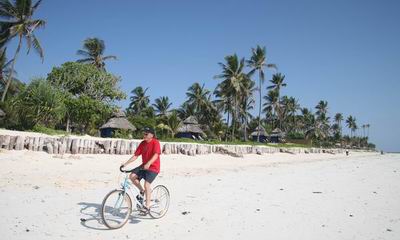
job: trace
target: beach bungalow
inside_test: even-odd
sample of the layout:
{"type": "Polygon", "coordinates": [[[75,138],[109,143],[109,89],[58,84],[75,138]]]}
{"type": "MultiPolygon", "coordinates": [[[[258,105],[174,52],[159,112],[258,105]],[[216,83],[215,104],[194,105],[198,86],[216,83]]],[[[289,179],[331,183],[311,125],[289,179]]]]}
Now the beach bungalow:
{"type": "Polygon", "coordinates": [[[267,133],[264,127],[260,126],[260,130],[257,126],[256,128],[250,135],[252,140],[255,141],[257,141],[258,137],[258,132],[259,134],[259,142],[267,142],[267,133]]]}
{"type": "Polygon", "coordinates": [[[282,142],[283,138],[284,138],[284,134],[279,128],[275,128],[271,133],[269,136],[269,139],[271,143],[278,143],[282,142]]]}
{"type": "Polygon", "coordinates": [[[198,123],[197,119],[193,116],[190,116],[187,118],[182,122],[181,122],[176,135],[177,138],[188,138],[198,140],[202,140],[203,138],[201,137],[205,136],[205,134],[198,123]]]}
{"type": "Polygon", "coordinates": [[[107,123],[106,123],[100,127],[100,133],[101,137],[112,137],[115,130],[126,130],[135,131],[136,127],[130,123],[127,119],[125,114],[123,111],[119,110],[118,112],[113,113],[111,118],[109,119],[107,123]]]}

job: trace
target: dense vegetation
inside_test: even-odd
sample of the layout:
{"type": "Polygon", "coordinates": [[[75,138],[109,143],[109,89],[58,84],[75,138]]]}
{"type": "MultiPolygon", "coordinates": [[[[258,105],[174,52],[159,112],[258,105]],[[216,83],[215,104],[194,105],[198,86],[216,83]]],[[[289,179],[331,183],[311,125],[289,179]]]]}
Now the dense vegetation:
{"type": "MultiPolygon", "coordinates": [[[[186,90],[186,101],[181,104],[179,108],[173,108],[168,96],[160,96],[151,103],[148,88],[138,86],[130,92],[130,103],[126,110],[128,119],[138,130],[146,126],[154,126],[160,138],[167,140],[173,139],[182,120],[190,116],[195,116],[198,120],[207,136],[208,142],[221,142],[241,143],[249,141],[249,134],[257,128],[264,127],[268,133],[277,128],[281,129],[286,135],[285,141],[320,146],[346,146],[375,148],[373,144],[368,143],[369,131],[369,124],[362,125],[363,132],[361,136],[357,135],[358,124],[355,117],[349,115],[346,119],[341,113],[336,113],[331,120],[327,101],[322,100],[312,109],[300,106],[296,97],[283,95],[281,90],[289,86],[284,74],[278,71],[278,65],[268,62],[265,47],[257,46],[251,50],[248,60],[234,54],[227,56],[219,63],[221,71],[214,78],[217,83],[216,89],[207,89],[204,84],[195,82],[186,90]],[[351,136],[343,136],[342,131],[344,122],[351,132],[351,136]],[[267,71],[273,71],[272,79],[265,83],[267,71]],[[251,113],[257,100],[259,106],[254,117],[251,113]]],[[[118,109],[116,102],[127,97],[118,85],[121,79],[106,70],[106,60],[116,60],[115,55],[104,56],[105,43],[97,38],[89,38],[83,42],[83,48],[76,53],[83,58],[54,67],[47,77],[32,79],[27,85],[17,79],[14,67],[24,39],[28,50],[33,47],[44,59],[43,50],[34,33],[37,29],[45,25],[45,21],[33,18],[34,13],[40,6],[41,0],[34,4],[27,0],[0,0],[0,91],[2,98],[0,107],[7,115],[0,121],[3,128],[42,131],[48,133],[71,133],[98,135],[98,128],[118,109]],[[7,61],[6,47],[9,41],[19,41],[16,50],[11,61],[7,61]]],[[[122,131],[115,134],[116,137],[125,137],[130,135],[122,131]]],[[[140,131],[136,131],[133,137],[140,137],[140,131]]]]}

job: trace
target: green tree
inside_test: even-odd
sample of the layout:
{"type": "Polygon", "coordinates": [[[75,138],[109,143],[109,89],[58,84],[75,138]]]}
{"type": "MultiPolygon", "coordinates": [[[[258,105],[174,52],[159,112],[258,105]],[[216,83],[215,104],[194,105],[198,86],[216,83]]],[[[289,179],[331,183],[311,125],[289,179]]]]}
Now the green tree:
{"type": "Polygon", "coordinates": [[[11,65],[8,78],[3,91],[1,101],[4,102],[9,88],[13,79],[14,69],[18,54],[22,46],[22,40],[26,39],[28,54],[32,46],[40,56],[43,62],[44,54],[41,45],[35,34],[36,29],[44,27],[46,21],[39,19],[33,19],[34,14],[40,5],[41,1],[40,0],[33,4],[31,0],[17,0],[13,1],[7,0],[0,0],[0,29],[2,30],[0,42],[5,43],[17,37],[18,41],[17,46],[11,65]]]}
{"type": "Polygon", "coordinates": [[[166,96],[165,96],[155,99],[155,103],[153,104],[153,108],[154,106],[156,113],[157,111],[158,116],[166,116],[168,112],[170,107],[171,107],[172,103],[169,102],[169,98],[166,96]]]}
{"type": "Polygon", "coordinates": [[[132,96],[130,98],[130,103],[127,111],[135,115],[140,114],[141,114],[142,111],[149,107],[150,100],[148,95],[146,95],[148,88],[144,89],[140,86],[137,87],[131,91],[132,96]]]}
{"type": "Polygon", "coordinates": [[[326,101],[321,100],[316,106],[315,109],[316,107],[317,111],[316,114],[319,115],[323,114],[327,114],[328,108],[328,102],[326,101]]]}
{"type": "Polygon", "coordinates": [[[265,101],[263,105],[263,112],[268,114],[269,112],[271,115],[273,128],[277,127],[277,123],[273,120],[277,118],[280,120],[279,113],[280,106],[279,95],[277,91],[275,90],[270,90],[264,98],[265,101]]]}
{"type": "Polygon", "coordinates": [[[243,70],[245,66],[245,62],[244,58],[239,59],[236,54],[225,57],[225,63],[219,63],[222,69],[222,73],[214,77],[223,81],[219,85],[219,87],[227,99],[232,99],[231,105],[232,113],[232,131],[231,135],[232,141],[235,137],[235,131],[237,123],[239,119],[240,97],[245,86],[248,83],[249,75],[244,73],[243,70]]]}
{"type": "MultiPolygon", "coordinates": [[[[7,61],[6,54],[6,48],[2,48],[4,49],[0,49],[0,93],[2,94],[4,91],[5,87],[7,83],[7,80],[5,76],[9,76],[11,71],[11,65],[12,61],[13,60],[7,61]]],[[[16,78],[15,77],[16,74],[15,70],[12,76],[12,80],[8,90],[8,94],[12,96],[13,96],[20,92],[24,88],[25,84],[20,81],[16,78]]]]}
{"type": "Polygon", "coordinates": [[[171,137],[174,137],[177,132],[178,129],[180,125],[180,121],[181,121],[178,115],[177,111],[173,110],[168,116],[167,114],[167,124],[169,127],[171,133],[171,137]]]}
{"type": "Polygon", "coordinates": [[[82,63],[87,63],[92,64],[98,68],[98,69],[105,70],[105,61],[108,60],[116,60],[117,58],[118,57],[112,55],[104,56],[103,57],[105,50],[105,45],[104,41],[97,38],[87,38],[84,42],[83,49],[77,51],[77,54],[84,57],[83,59],[80,59],[76,61],[82,63]]]}
{"type": "Polygon", "coordinates": [[[24,128],[31,128],[36,125],[39,124],[49,127],[53,127],[65,117],[66,109],[64,102],[64,95],[62,91],[52,85],[44,79],[34,79],[17,97],[15,102],[20,120],[24,128]]]}
{"type": "MultiPolygon", "coordinates": [[[[262,88],[265,80],[265,76],[264,69],[265,68],[277,69],[276,65],[267,62],[266,49],[265,47],[260,47],[258,44],[256,48],[252,48],[252,54],[251,59],[247,61],[247,65],[251,68],[252,68],[249,74],[251,75],[256,72],[258,72],[259,86],[258,85],[259,97],[259,103],[258,120],[259,120],[258,124],[258,128],[260,128],[261,122],[262,97],[262,88]]],[[[257,136],[257,141],[259,141],[259,132],[257,136]]]]}
{"type": "Polygon", "coordinates": [[[350,115],[346,120],[346,124],[349,129],[351,130],[351,137],[354,137],[355,136],[355,132],[358,128],[357,124],[356,123],[356,118],[354,118],[354,117],[350,115]]]}
{"type": "Polygon", "coordinates": [[[338,131],[339,135],[341,135],[342,129],[343,114],[341,113],[336,113],[334,117],[334,120],[338,127],[338,131]]]}
{"type": "Polygon", "coordinates": [[[119,89],[118,85],[120,78],[99,69],[92,65],[73,62],[67,62],[58,67],[54,67],[48,75],[47,80],[54,86],[62,90],[66,94],[65,102],[67,107],[66,124],[67,131],[69,131],[70,121],[79,128],[81,132],[91,133],[95,133],[98,125],[103,124],[115,108],[114,101],[122,99],[126,97],[124,93],[119,89]]]}
{"type": "Polygon", "coordinates": [[[287,86],[287,85],[284,81],[286,76],[280,73],[277,73],[273,75],[271,81],[270,79],[271,85],[266,88],[275,91],[277,95],[278,103],[275,110],[278,118],[279,120],[279,127],[282,128],[282,116],[280,100],[280,91],[282,88],[287,86]]]}

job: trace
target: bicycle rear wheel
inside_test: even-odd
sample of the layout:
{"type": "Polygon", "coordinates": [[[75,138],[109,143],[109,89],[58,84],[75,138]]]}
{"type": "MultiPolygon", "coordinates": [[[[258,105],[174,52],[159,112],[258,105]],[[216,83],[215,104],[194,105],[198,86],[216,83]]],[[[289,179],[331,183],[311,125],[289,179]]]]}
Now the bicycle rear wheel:
{"type": "Polygon", "coordinates": [[[127,222],[132,211],[132,202],[130,196],[125,191],[121,190],[113,190],[105,196],[103,201],[101,210],[102,218],[103,222],[108,228],[113,229],[121,228],[127,222]]]}
{"type": "Polygon", "coordinates": [[[165,186],[161,185],[157,185],[152,191],[151,198],[152,198],[151,202],[152,202],[149,213],[152,218],[160,218],[164,216],[168,210],[170,201],[170,195],[168,190],[165,186]]]}

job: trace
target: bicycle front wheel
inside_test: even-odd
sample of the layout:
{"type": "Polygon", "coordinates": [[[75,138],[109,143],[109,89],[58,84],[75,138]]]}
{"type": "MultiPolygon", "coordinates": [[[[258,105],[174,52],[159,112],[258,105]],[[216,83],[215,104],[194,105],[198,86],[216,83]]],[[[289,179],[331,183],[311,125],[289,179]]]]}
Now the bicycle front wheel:
{"type": "Polygon", "coordinates": [[[132,210],[132,202],[130,196],[125,191],[121,190],[113,190],[105,196],[103,201],[101,210],[103,223],[110,229],[116,229],[120,228],[125,225],[129,218],[131,214],[132,210]]]}
{"type": "Polygon", "coordinates": [[[151,198],[151,204],[149,213],[152,218],[160,218],[164,216],[168,210],[170,201],[170,195],[168,190],[165,186],[161,185],[157,185],[152,191],[151,198]]]}

